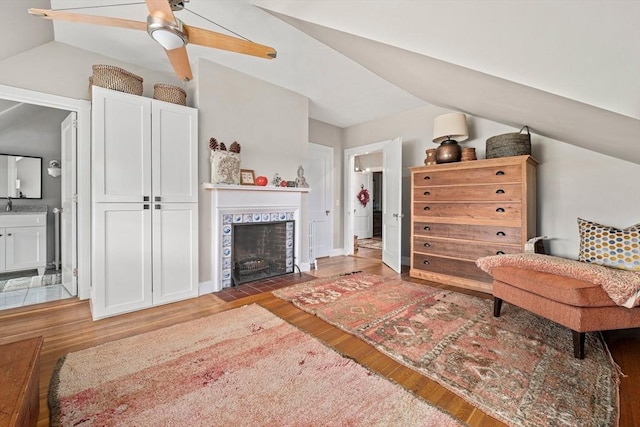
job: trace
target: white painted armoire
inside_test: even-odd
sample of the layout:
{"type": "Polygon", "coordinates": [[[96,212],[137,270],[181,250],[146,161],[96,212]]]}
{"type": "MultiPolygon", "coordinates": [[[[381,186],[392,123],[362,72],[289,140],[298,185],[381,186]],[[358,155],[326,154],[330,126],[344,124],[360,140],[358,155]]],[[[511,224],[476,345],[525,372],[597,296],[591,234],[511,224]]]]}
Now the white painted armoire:
{"type": "Polygon", "coordinates": [[[191,108],[143,97],[118,92],[94,86],[92,98],[92,276],[92,315],[96,319],[198,296],[198,225],[197,110],[191,108]]]}

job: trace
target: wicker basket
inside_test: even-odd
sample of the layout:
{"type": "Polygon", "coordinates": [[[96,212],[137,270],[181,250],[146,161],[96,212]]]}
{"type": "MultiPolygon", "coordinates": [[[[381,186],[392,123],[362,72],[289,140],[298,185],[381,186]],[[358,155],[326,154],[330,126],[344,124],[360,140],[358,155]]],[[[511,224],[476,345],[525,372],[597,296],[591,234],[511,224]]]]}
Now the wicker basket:
{"type": "Polygon", "coordinates": [[[143,91],[143,78],[118,67],[99,64],[92,67],[93,71],[92,80],[93,85],[131,94],[142,95],[143,91]]]}
{"type": "Polygon", "coordinates": [[[154,84],[154,93],[153,98],[156,99],[176,104],[182,105],[186,105],[186,92],[182,88],[170,85],[164,84],[154,84]]]}
{"type": "Polygon", "coordinates": [[[531,146],[530,135],[528,126],[523,126],[519,133],[510,133],[494,136],[486,140],[486,159],[494,158],[527,155],[531,155],[531,146]],[[526,129],[526,134],[521,133],[526,129]]]}

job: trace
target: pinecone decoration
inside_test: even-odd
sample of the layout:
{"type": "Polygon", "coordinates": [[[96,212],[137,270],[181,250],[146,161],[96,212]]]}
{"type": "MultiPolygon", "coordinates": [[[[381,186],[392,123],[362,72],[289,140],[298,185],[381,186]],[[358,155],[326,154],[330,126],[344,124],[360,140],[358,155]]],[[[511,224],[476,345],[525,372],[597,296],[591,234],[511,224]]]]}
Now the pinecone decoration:
{"type": "Polygon", "coordinates": [[[240,144],[236,141],[234,141],[231,145],[229,149],[230,152],[236,153],[240,153],[241,149],[241,148],[240,144]]]}
{"type": "Polygon", "coordinates": [[[226,145],[222,142],[220,142],[219,147],[219,148],[221,151],[225,151],[227,150],[226,145]]]}
{"type": "Polygon", "coordinates": [[[217,150],[219,146],[218,143],[218,142],[215,138],[211,137],[209,141],[209,146],[211,150],[217,150]]]}

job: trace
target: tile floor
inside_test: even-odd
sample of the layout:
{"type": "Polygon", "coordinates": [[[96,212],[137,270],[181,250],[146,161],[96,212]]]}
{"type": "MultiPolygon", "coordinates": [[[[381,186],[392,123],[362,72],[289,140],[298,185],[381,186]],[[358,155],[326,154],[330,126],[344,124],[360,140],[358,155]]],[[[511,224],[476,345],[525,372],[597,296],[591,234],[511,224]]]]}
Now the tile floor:
{"type": "Polygon", "coordinates": [[[0,292],[0,310],[47,302],[65,298],[70,298],[71,296],[61,284],[51,285],[41,287],[24,289],[5,292],[0,292]]]}

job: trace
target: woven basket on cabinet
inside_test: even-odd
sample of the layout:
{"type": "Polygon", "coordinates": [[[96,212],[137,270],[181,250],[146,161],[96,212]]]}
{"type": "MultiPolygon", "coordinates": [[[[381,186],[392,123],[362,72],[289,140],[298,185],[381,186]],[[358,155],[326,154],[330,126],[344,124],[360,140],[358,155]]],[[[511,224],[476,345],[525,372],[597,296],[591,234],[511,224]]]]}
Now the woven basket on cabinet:
{"type": "Polygon", "coordinates": [[[153,98],[156,99],[176,104],[182,105],[186,105],[186,92],[182,88],[170,85],[164,84],[154,84],[154,93],[153,98]]]}
{"type": "Polygon", "coordinates": [[[98,86],[135,95],[142,95],[143,91],[143,78],[116,66],[99,64],[93,66],[92,84],[98,86]]]}

